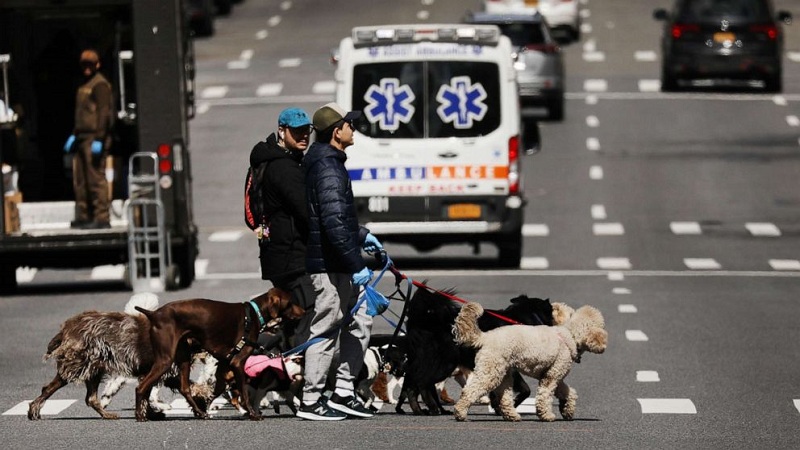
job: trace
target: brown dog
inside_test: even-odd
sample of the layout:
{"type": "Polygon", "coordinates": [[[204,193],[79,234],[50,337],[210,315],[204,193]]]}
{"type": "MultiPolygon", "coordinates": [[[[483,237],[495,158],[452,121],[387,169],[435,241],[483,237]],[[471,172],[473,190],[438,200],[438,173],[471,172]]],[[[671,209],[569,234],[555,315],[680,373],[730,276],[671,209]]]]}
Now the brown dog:
{"type": "MultiPolygon", "coordinates": [[[[173,362],[180,368],[180,392],[192,408],[195,416],[204,419],[209,418],[208,413],[199,407],[189,393],[191,360],[187,340],[191,339],[217,359],[220,365],[219,370],[224,370],[228,366],[233,370],[238,387],[247,383],[243,365],[252,352],[260,330],[259,313],[265,322],[281,319],[295,320],[303,316],[304,309],[290,302],[290,294],[277,288],[276,287],[246,303],[229,303],[205,299],[182,300],[166,304],[155,311],[136,308],[151,320],[150,332],[154,361],[150,372],[142,378],[136,390],[136,421],[147,421],[146,406],[152,387],[173,362]],[[256,315],[252,303],[260,310],[256,315]],[[246,330],[245,323],[249,319],[249,326],[246,330]],[[243,343],[242,348],[236,350],[243,343]]],[[[251,406],[246,388],[242,393],[242,400],[251,420],[260,420],[261,414],[251,406]]]]}

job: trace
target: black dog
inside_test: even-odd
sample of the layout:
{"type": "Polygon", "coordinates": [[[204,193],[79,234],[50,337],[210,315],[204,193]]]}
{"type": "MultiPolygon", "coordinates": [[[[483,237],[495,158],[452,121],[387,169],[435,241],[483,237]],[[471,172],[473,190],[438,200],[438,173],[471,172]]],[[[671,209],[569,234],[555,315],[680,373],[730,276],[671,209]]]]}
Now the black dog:
{"type": "MultiPolygon", "coordinates": [[[[471,369],[475,368],[475,353],[473,349],[456,344],[452,334],[452,326],[461,307],[444,294],[452,295],[453,291],[447,291],[443,294],[420,288],[411,299],[408,310],[407,331],[407,343],[408,358],[403,386],[395,412],[404,413],[401,407],[406,398],[414,414],[446,414],[435,388],[435,384],[451,376],[456,367],[462,366],[471,369]],[[421,396],[429,410],[423,410],[417,400],[417,396],[421,396]]],[[[522,295],[511,300],[511,305],[503,310],[488,310],[525,325],[553,325],[552,307],[549,301],[522,295]]],[[[481,330],[486,331],[511,323],[487,313],[479,319],[478,324],[481,330]]],[[[518,393],[515,403],[517,405],[530,395],[530,388],[521,376],[515,373],[514,378],[514,388],[518,393]]]]}

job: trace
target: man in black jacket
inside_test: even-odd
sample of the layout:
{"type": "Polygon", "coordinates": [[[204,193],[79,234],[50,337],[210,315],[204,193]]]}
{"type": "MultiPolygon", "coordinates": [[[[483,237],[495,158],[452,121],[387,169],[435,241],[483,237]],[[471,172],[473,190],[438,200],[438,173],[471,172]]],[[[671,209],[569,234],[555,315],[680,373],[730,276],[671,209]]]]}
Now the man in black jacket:
{"type": "Polygon", "coordinates": [[[371,253],[382,248],[380,243],[365,227],[360,227],[358,223],[350,179],[344,164],[346,160],[345,149],[353,144],[353,121],[359,117],[360,112],[346,112],[335,103],[329,103],[317,110],[312,118],[317,137],[305,156],[307,201],[309,210],[309,236],[306,260],[306,270],[310,275],[316,295],[314,317],[310,326],[313,337],[334,329],[320,341],[307,348],[305,358],[303,404],[296,415],[309,420],[340,420],[350,416],[365,418],[374,416],[372,412],[363,405],[354,392],[354,378],[360,371],[371,332],[372,318],[366,314],[366,303],[362,303],[350,322],[345,327],[335,328],[356,304],[359,287],[368,283],[372,275],[361,255],[361,248],[371,253]],[[334,354],[339,354],[334,394],[326,401],[322,395],[334,354]]]}
{"type": "MultiPolygon", "coordinates": [[[[308,209],[306,204],[305,177],[302,163],[304,152],[308,148],[311,130],[311,119],[301,108],[288,108],[279,113],[277,133],[270,134],[264,142],[256,143],[250,155],[251,168],[263,163],[267,164],[261,187],[263,195],[264,211],[269,221],[269,230],[259,242],[262,279],[270,280],[274,286],[291,293],[294,302],[306,310],[306,315],[298,322],[294,331],[295,343],[305,342],[309,336],[315,296],[310,278],[305,269],[306,247],[308,236],[308,209]]],[[[261,344],[270,347],[274,342],[260,340],[261,344]]]]}

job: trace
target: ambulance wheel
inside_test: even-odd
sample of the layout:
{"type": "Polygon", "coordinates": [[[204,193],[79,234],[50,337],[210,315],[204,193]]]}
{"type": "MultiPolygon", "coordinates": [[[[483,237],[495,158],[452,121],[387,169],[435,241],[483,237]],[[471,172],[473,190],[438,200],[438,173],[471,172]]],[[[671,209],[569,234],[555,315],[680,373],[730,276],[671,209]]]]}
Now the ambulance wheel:
{"type": "Polygon", "coordinates": [[[497,242],[499,253],[499,266],[507,268],[519,268],[522,255],[522,234],[520,233],[506,238],[497,242]]]}
{"type": "Polygon", "coordinates": [[[171,265],[166,268],[166,275],[165,286],[166,290],[170,291],[178,289],[181,285],[181,273],[178,266],[174,264],[171,265]]]}
{"type": "Polygon", "coordinates": [[[14,293],[17,289],[16,271],[16,267],[9,265],[0,265],[0,294],[10,294],[14,293]]]}

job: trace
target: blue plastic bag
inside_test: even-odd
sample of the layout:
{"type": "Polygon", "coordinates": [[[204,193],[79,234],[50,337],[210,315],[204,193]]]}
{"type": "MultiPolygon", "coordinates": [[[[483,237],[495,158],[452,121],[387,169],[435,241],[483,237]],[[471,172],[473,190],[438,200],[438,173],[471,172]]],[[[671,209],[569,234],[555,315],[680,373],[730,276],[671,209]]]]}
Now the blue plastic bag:
{"type": "Polygon", "coordinates": [[[388,308],[390,303],[388,299],[371,285],[364,286],[364,295],[366,296],[367,310],[367,314],[373,317],[384,313],[388,308]]]}

